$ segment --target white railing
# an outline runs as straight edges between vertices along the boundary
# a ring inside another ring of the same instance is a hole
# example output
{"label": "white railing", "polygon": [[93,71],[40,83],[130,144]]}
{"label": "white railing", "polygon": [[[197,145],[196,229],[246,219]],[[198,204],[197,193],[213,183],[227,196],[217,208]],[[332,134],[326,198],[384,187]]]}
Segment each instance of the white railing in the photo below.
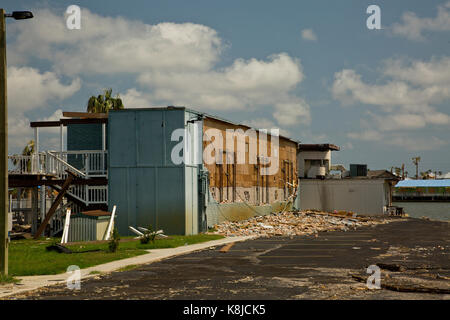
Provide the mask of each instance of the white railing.
{"label": "white railing", "polygon": [[44,168],[45,160],[45,153],[38,153],[40,154],[35,154],[27,156],[28,155],[8,155],[8,172],[11,174],[41,174],[45,172],[45,166]]}
{"label": "white railing", "polygon": [[102,177],[107,175],[107,151],[95,150],[85,150],[81,151],[75,151],[51,152],[58,155],[58,157],[67,162],[73,162],[79,165],[79,170],[86,174],[86,176],[91,177]]}
{"label": "white railing", "polygon": [[78,200],[83,202],[87,205],[92,204],[102,204],[107,203],[108,199],[108,190],[107,186],[101,186],[103,185],[98,186],[78,185],[73,185],[68,189],[67,193]]}
{"label": "white railing", "polygon": [[81,201],[85,203],[87,202],[86,191],[86,185],[74,185],[70,186],[67,192],[68,193],[72,196]]}
{"label": "white railing", "polygon": [[[8,156],[13,165],[13,169],[9,170],[9,173],[22,174],[45,174],[52,175],[62,180],[66,179],[69,171],[82,178],[99,177],[107,177],[107,151],[89,150],[83,151],[66,151],[64,152],[50,151],[29,156],[15,155]],[[72,185],[67,191],[70,195],[86,204],[100,204],[107,203],[108,197],[107,186]]]}
{"label": "white railing", "polygon": [[97,150],[82,150],[80,151],[63,151],[65,152],[49,151],[28,156],[20,155],[8,155],[9,162],[8,166],[10,174],[49,174],[63,179],[67,176],[66,169],[79,176],[88,177],[107,177],[107,151]]}
{"label": "white railing", "polygon": [[106,186],[87,186],[88,203],[92,204],[96,204],[107,203],[108,201],[108,187]]}
{"label": "white railing", "polygon": [[32,200],[30,199],[22,199],[20,200],[14,199],[9,201],[9,205],[10,211],[15,211],[19,209],[30,209],[32,206]]}
{"label": "white railing", "polygon": [[50,174],[54,175],[59,178],[64,179],[67,177],[67,170],[71,172],[80,177],[86,177],[85,173],[79,170],[62,159],[55,154],[47,150],[46,155],[47,155],[46,160],[46,172]]}

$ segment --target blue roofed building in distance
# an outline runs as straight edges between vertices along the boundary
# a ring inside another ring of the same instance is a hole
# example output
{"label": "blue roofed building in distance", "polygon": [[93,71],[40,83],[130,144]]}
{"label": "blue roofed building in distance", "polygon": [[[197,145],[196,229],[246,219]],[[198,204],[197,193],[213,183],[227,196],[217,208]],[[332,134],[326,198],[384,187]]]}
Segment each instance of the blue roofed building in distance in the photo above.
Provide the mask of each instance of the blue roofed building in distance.
{"label": "blue roofed building in distance", "polygon": [[394,201],[450,201],[450,179],[428,179],[426,180],[403,180],[397,183],[394,190]]}

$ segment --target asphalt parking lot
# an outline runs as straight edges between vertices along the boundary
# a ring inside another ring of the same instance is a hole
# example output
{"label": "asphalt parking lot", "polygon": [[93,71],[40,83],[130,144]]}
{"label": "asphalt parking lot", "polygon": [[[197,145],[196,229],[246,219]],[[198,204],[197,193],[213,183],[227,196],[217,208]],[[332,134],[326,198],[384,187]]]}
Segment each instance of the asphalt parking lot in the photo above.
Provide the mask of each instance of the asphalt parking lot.
{"label": "asphalt parking lot", "polygon": [[[80,290],[69,290],[63,285],[49,287],[13,297],[8,299],[226,299],[256,299],[446,299],[450,299],[450,223],[415,219],[400,219],[391,223],[359,228],[349,231],[322,232],[316,236],[288,238],[284,237],[262,238],[236,243],[226,252],[220,252],[221,246],[137,267],[131,270],[102,275],[82,281]],[[388,267],[381,270],[382,290],[369,290],[364,280],[368,277],[366,267],[379,263]]]}

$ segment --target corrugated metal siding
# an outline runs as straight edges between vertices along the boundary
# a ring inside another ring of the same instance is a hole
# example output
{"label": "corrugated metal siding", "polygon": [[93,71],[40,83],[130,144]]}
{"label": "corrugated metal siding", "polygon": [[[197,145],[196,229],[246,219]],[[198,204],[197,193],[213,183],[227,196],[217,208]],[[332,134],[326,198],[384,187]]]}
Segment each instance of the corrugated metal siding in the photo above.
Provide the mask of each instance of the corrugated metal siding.
{"label": "corrugated metal siding", "polygon": [[96,232],[97,219],[96,217],[84,216],[72,216],[70,220],[70,225],[68,237],[68,242],[89,241],[93,241],[97,240],[96,238],[97,230]]}
{"label": "corrugated metal siding", "polygon": [[128,226],[146,226],[150,224],[157,229],[163,229],[166,234],[185,234],[185,165],[174,165],[171,160],[171,150],[178,142],[171,142],[171,134],[176,129],[185,127],[184,110],[142,110],[127,110],[110,112],[108,121],[109,157],[108,177],[109,181],[109,206],[111,211],[113,205],[117,205],[117,217],[116,222],[120,234],[129,236]]}

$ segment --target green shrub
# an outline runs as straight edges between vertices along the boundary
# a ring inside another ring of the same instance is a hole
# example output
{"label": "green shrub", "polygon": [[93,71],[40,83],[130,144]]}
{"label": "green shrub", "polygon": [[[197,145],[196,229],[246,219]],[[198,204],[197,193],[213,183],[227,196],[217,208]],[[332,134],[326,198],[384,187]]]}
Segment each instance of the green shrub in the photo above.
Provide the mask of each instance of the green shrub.
{"label": "green shrub", "polygon": [[119,246],[120,238],[119,232],[118,232],[117,228],[114,228],[111,235],[111,238],[108,245],[109,251],[113,253],[117,251]]}

